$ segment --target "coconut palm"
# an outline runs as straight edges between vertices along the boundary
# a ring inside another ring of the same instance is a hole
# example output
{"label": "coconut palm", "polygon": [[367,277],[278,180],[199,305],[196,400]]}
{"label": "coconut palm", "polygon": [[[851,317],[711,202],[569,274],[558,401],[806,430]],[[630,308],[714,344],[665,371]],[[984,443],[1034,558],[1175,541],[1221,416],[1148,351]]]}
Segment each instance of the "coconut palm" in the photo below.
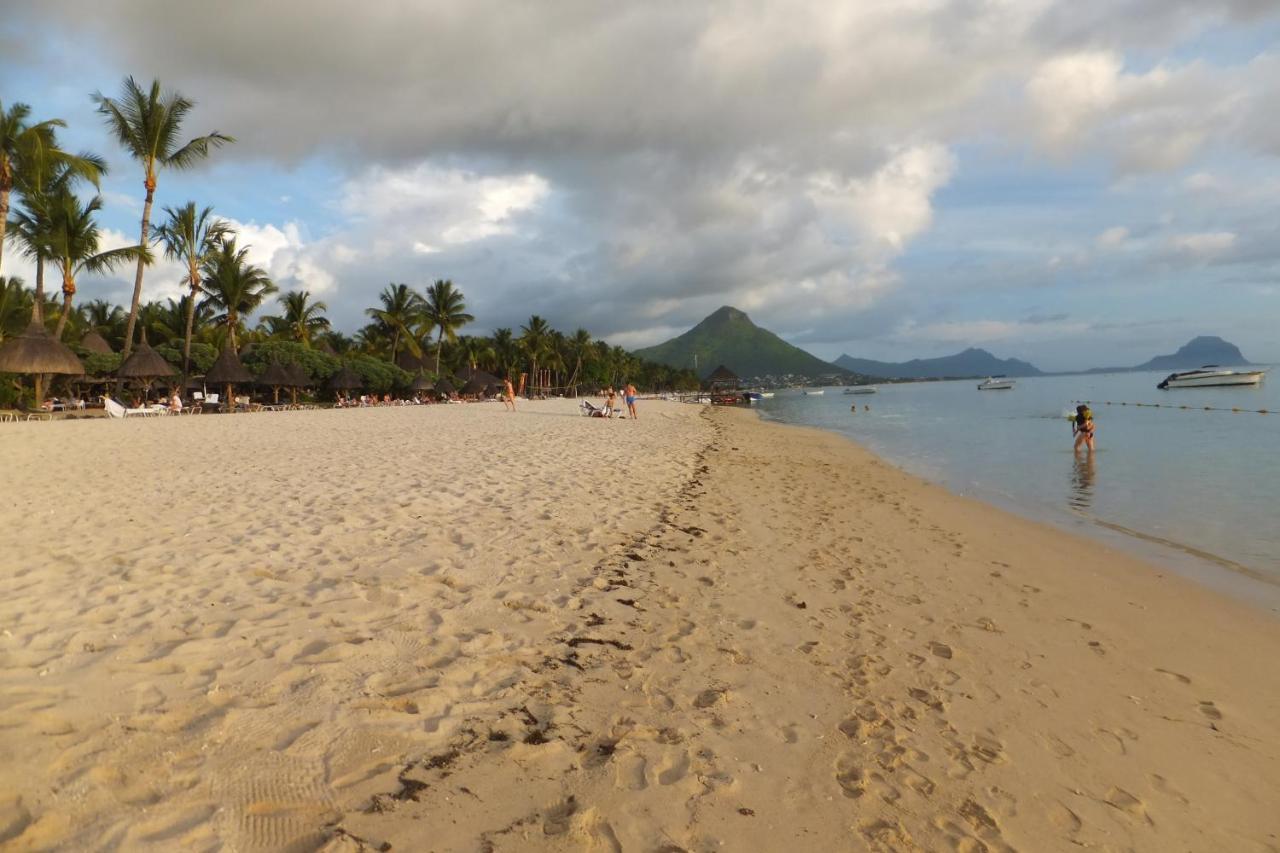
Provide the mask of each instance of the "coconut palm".
{"label": "coconut palm", "polygon": [[122,307],[101,299],[96,299],[83,304],[82,309],[85,316],[85,332],[94,331],[110,342],[117,346],[122,345],[125,317]]}
{"label": "coconut palm", "polygon": [[202,287],[209,305],[220,313],[213,318],[213,322],[226,328],[231,348],[237,347],[236,332],[242,318],[256,310],[266,298],[277,290],[264,270],[248,261],[248,247],[239,249],[234,238],[220,243],[215,251],[201,265]]}
{"label": "coconut palm", "polygon": [[496,357],[495,349],[488,338],[475,336],[461,336],[458,340],[458,348],[461,356],[466,365],[474,372],[482,362],[487,366],[491,365]]}
{"label": "coconut palm", "polygon": [[0,343],[6,338],[21,333],[30,322],[32,309],[32,294],[24,286],[22,280],[16,277],[6,278],[0,275]]}
{"label": "coconut palm", "polygon": [[308,290],[286,292],[277,299],[284,309],[283,315],[263,317],[263,321],[271,328],[273,335],[278,334],[309,346],[312,336],[329,330],[330,323],[323,313],[328,310],[324,301],[311,301],[311,295]]}
{"label": "coconut palm", "polygon": [[180,208],[164,208],[166,220],[156,228],[154,240],[163,247],[166,258],[184,263],[185,273],[183,283],[189,287],[189,298],[183,302],[188,312],[185,321],[182,373],[184,383],[189,373],[190,355],[196,308],[200,302],[202,265],[232,233],[230,225],[223,220],[214,218],[211,206],[197,211],[195,202],[191,201]]}
{"label": "coconut palm", "polygon": [[[131,260],[150,261],[150,251],[143,245],[100,251],[100,230],[94,216],[102,207],[101,197],[96,196],[85,205],[70,191],[62,189],[44,206],[43,213],[48,218],[41,233],[41,250],[50,262],[56,264],[61,274],[63,299],[61,314],[54,333],[55,337],[60,339],[68,321],[76,288],[76,278],[82,273],[98,273],[111,271]],[[28,214],[21,213],[15,219],[23,229],[32,228]]]}
{"label": "coconut palm", "polygon": [[574,366],[572,375],[567,384],[576,388],[577,381],[583,367],[588,364],[594,359],[595,351],[590,333],[586,329],[578,328],[572,336],[566,339],[566,350],[569,357],[573,360]]}
{"label": "coconut palm", "polygon": [[106,171],[105,161],[95,155],[83,154],[74,157],[56,149],[56,141],[50,132],[48,146],[41,137],[19,148],[20,157],[11,161],[16,164],[16,179],[14,184],[22,201],[22,213],[10,223],[14,236],[26,255],[35,261],[36,271],[34,298],[35,320],[44,323],[46,302],[44,282],[46,262],[50,260],[48,255],[46,233],[50,226],[50,209],[61,193],[71,191],[77,181],[83,179],[95,184]]}
{"label": "coconut palm", "polygon": [[424,305],[421,295],[405,284],[390,283],[379,295],[381,306],[367,309],[365,313],[379,325],[381,333],[388,335],[391,339],[390,361],[395,362],[402,340],[407,343],[413,355],[421,356],[421,349],[411,329],[421,321]]}
{"label": "coconut palm", "polygon": [[529,387],[531,395],[533,388],[538,381],[538,364],[540,359],[544,359],[549,355],[552,331],[546,320],[537,315],[532,315],[527,323],[521,330],[520,344],[531,363]]}
{"label": "coconut palm", "polygon": [[515,340],[511,329],[503,327],[495,330],[492,339],[492,344],[495,355],[495,363],[503,377],[510,378],[520,359],[519,346]]}
{"label": "coconut palm", "polygon": [[465,311],[466,307],[463,293],[455,287],[451,280],[437,280],[427,291],[423,316],[424,324],[429,332],[432,328],[438,330],[435,373],[439,375],[441,349],[446,338],[451,342],[456,341],[458,328],[474,321],[474,317]]}
{"label": "coconut palm", "polygon": [[[149,91],[144,91],[132,77],[126,77],[119,100],[95,93],[92,97],[121,146],[143,166],[146,193],[141,223],[140,245],[148,245],[150,219],[158,172],[163,167],[182,169],[190,168],[208,156],[210,148],[235,141],[232,137],[216,132],[179,144],[181,125],[195,103],[176,92],[162,93],[159,80],[153,81]],[[127,357],[132,348],[132,339],[140,302],[145,261],[138,261],[123,353]]]}
{"label": "coconut palm", "polygon": [[54,119],[29,125],[30,107],[22,103],[14,103],[6,110],[0,101],[0,262],[2,262],[12,190],[17,186],[20,192],[26,187],[30,188],[32,180],[60,171],[87,178],[95,183],[105,170],[105,164],[98,158],[88,155],[71,155],[58,148],[55,128],[65,127],[65,121]]}

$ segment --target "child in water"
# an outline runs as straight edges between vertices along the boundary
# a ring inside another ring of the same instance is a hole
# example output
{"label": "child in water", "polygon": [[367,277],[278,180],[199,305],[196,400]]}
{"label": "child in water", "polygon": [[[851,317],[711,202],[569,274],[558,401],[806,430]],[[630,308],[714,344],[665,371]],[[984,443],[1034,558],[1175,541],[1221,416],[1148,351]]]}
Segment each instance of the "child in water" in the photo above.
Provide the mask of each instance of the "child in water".
{"label": "child in water", "polygon": [[1088,452],[1093,452],[1095,448],[1094,435],[1095,429],[1091,411],[1087,405],[1077,405],[1076,414],[1072,421],[1073,436],[1075,437],[1074,450],[1078,451],[1082,444],[1087,446]]}

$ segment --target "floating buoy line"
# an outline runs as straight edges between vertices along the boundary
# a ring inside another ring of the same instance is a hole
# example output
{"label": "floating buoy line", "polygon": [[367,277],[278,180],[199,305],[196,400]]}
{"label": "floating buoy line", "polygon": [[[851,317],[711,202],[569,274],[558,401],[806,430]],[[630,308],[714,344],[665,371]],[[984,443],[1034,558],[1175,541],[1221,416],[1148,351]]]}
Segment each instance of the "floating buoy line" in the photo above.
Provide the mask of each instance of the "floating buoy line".
{"label": "floating buoy line", "polygon": [[1227,407],[1197,406],[1185,404],[1171,404],[1078,400],[1074,403],[1095,406],[1099,405],[1112,406],[1127,406],[1143,408],[1156,408],[1201,411],[1268,414],[1280,414],[1280,412],[1266,409],[1250,409],[1238,407]]}

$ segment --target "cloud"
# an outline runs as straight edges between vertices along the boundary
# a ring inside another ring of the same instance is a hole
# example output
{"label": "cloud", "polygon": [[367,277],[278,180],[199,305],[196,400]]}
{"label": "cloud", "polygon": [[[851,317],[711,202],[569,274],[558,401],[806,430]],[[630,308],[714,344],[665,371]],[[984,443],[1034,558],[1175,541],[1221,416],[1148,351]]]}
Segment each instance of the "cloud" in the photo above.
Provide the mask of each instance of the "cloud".
{"label": "cloud", "polygon": [[1099,246],[1107,249],[1113,249],[1121,247],[1125,244],[1129,237],[1129,232],[1128,228],[1121,226],[1114,226],[1103,231],[1097,238],[1097,242]]}
{"label": "cloud", "polygon": [[1175,252],[1202,261],[1218,258],[1231,251],[1237,245],[1237,235],[1231,232],[1219,231],[1176,235],[1170,239],[1169,246]]}

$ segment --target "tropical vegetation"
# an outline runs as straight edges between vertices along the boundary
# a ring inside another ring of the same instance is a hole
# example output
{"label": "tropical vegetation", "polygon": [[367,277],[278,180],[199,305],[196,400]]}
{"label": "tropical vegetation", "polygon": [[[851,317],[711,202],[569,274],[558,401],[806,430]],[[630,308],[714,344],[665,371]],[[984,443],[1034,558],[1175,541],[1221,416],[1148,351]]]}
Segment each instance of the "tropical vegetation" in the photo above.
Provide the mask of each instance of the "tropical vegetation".
{"label": "tropical vegetation", "polygon": [[[232,137],[216,132],[181,141],[193,102],[177,93],[163,91],[158,80],[145,88],[129,77],[115,99],[96,92],[92,97],[117,142],[142,167],[145,194],[138,245],[106,247],[99,217],[105,203],[99,194],[80,195],[84,183],[96,188],[107,167],[103,158],[90,152],[70,153],[60,147],[56,132],[66,124],[60,119],[35,120],[27,104],[0,102],[0,263],[6,246],[35,262],[34,287],[19,278],[0,276],[0,343],[22,332],[33,319],[79,355],[89,376],[106,376],[116,370],[142,336],[186,378],[202,376],[225,348],[238,349],[243,362],[257,374],[273,362],[296,365],[319,386],[344,367],[356,373],[370,391],[402,394],[444,377],[459,385],[474,378],[489,384],[508,378],[527,394],[575,394],[629,381],[654,390],[693,388],[698,384],[693,373],[641,359],[580,329],[565,335],[536,313],[516,330],[503,327],[486,336],[464,333],[475,322],[462,289],[449,278],[436,279],[421,291],[404,282],[388,284],[364,313],[368,322],[349,335],[332,327],[328,303],[304,285],[282,293],[229,221],[194,201],[164,209],[153,229],[151,216],[160,170],[193,167]],[[126,307],[102,298],[78,299],[83,277],[108,272],[135,262],[132,296]],[[143,270],[160,254],[181,266],[184,292],[177,298],[143,301]],[[0,407],[29,394],[16,376],[0,381]],[[52,297],[45,290],[45,270],[57,271],[62,291]]]}

